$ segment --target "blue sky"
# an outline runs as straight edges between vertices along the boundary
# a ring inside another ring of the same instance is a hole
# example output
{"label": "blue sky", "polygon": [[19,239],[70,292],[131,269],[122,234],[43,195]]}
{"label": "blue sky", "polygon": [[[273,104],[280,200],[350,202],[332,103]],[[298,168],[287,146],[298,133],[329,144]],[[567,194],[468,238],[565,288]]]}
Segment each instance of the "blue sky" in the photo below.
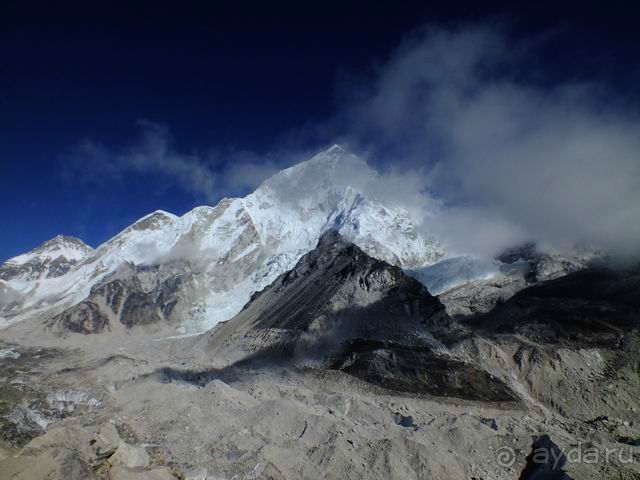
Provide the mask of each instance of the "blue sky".
{"label": "blue sky", "polygon": [[[466,22],[492,22],[508,26],[511,37],[542,45],[528,69],[520,65],[511,72],[513,77],[525,76],[540,89],[552,84],[596,79],[607,88],[607,99],[624,102],[637,100],[638,72],[629,66],[637,63],[639,40],[633,14],[623,4],[607,3],[606,8],[582,3],[579,9],[570,4],[514,8],[507,2],[461,2],[457,4],[413,2],[345,2],[315,6],[280,3],[266,7],[251,1],[235,7],[216,4],[177,10],[142,1],[134,7],[92,7],[86,4],[27,5],[22,2],[3,2],[0,18],[0,135],[1,215],[0,260],[25,251],[60,233],[77,236],[91,245],[98,245],[138,218],[158,208],[180,214],[200,204],[213,203],[224,196],[245,194],[261,177],[341,138],[361,140],[357,145],[367,147],[367,136],[377,136],[376,131],[353,131],[352,104],[377,83],[385,64],[407,37],[426,24],[450,26]],[[159,168],[152,160],[132,169],[130,155],[143,150],[150,134],[167,149],[160,162],[179,156],[179,165]],[[194,187],[193,175],[184,174],[182,165],[198,165],[213,181]],[[110,159],[101,166],[99,156],[86,154],[88,145]],[[394,145],[376,145],[378,159],[385,148],[397,153]]]}

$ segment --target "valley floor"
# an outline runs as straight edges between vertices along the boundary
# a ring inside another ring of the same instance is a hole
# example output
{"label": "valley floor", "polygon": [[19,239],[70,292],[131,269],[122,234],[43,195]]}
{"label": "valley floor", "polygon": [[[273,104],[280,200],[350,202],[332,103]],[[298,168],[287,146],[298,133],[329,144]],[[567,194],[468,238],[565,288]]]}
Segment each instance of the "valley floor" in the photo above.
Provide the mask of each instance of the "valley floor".
{"label": "valley floor", "polygon": [[[221,479],[509,479],[532,478],[523,476],[534,441],[547,434],[567,458],[564,470],[569,477],[579,479],[640,478],[640,447],[628,444],[639,437],[637,410],[625,418],[604,417],[586,421],[564,416],[533,401],[497,403],[463,401],[448,397],[430,398],[390,392],[361,381],[342,372],[269,364],[228,366],[192,352],[194,338],[168,339],[129,336],[115,339],[87,336],[80,342],[62,338],[39,339],[35,345],[27,335],[9,339],[7,334],[0,346],[0,479],[68,479],[83,478],[141,479],[198,478]],[[582,458],[590,447],[599,458]]]}

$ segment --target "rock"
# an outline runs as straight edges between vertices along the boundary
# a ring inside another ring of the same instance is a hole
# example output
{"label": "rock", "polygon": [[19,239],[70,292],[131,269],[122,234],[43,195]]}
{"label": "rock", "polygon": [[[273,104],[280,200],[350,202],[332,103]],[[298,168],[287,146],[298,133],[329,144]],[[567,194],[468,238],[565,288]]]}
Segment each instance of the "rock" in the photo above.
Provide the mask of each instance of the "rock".
{"label": "rock", "polygon": [[184,480],[207,480],[207,476],[208,472],[206,468],[200,468],[196,469],[188,470],[184,473]]}
{"label": "rock", "polygon": [[149,467],[150,459],[144,447],[138,447],[122,442],[121,443],[112,458],[112,463],[115,464],[119,463],[129,468]]}
{"label": "rock", "polygon": [[293,269],[279,276],[273,283],[254,295],[242,311],[231,320],[214,328],[198,342],[211,354],[226,354],[233,341],[233,350],[240,349],[271,356],[292,357],[297,364],[329,360],[341,350],[341,343],[353,339],[380,339],[403,342],[425,335],[450,334],[453,326],[441,302],[430,294],[424,286],[397,267],[369,256],[357,246],[349,242],[331,229],[323,234],[316,248],[303,256]]}
{"label": "rock", "polygon": [[104,443],[106,449],[113,448],[118,448],[121,442],[120,437],[116,428],[112,423],[108,423],[102,426],[98,434],[98,438]]}
{"label": "rock", "polygon": [[156,467],[152,469],[143,471],[132,471],[122,466],[117,465],[111,468],[109,472],[109,479],[112,480],[175,480],[174,476],[168,468],[164,467]]}
{"label": "rock", "polygon": [[15,447],[20,447],[27,443],[32,439],[41,435],[45,432],[49,422],[41,412],[21,405],[17,405],[10,414],[5,416],[6,421],[3,430],[2,437]]}
{"label": "rock", "polygon": [[487,426],[492,429],[497,431],[498,430],[498,426],[496,420],[492,418],[482,418],[481,421],[481,423]]}
{"label": "rock", "polygon": [[525,466],[519,478],[522,480],[550,479],[559,480],[574,480],[564,471],[564,467],[567,462],[567,458],[558,445],[547,435],[543,435],[534,441],[531,452],[527,457]]}
{"label": "rock", "polygon": [[383,342],[371,340],[358,339],[342,343],[341,349],[328,366],[333,370],[338,370],[370,383],[387,389],[415,394],[443,397],[452,397],[470,400],[499,401],[518,401],[517,394],[499,378],[491,375],[470,362],[464,362],[442,354],[425,345],[409,345],[392,342]]}
{"label": "rock", "polygon": [[395,412],[393,417],[396,424],[403,427],[408,428],[416,428],[414,421],[412,416],[405,416],[399,413],[399,412]]}
{"label": "rock", "polygon": [[631,437],[629,437],[623,436],[625,437],[620,437],[618,438],[618,442],[632,446],[640,446],[640,438],[635,439]]}

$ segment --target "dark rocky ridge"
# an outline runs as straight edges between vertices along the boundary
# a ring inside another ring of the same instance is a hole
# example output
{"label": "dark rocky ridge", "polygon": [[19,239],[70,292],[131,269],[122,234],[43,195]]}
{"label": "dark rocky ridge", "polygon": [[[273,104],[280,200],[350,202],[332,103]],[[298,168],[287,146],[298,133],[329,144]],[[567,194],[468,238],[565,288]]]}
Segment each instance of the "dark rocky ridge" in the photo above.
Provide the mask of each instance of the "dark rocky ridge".
{"label": "dark rocky ridge", "polygon": [[517,396],[505,383],[472,364],[434,353],[428,346],[410,346],[387,342],[353,340],[345,344],[328,368],[343,371],[358,378],[391,390],[416,394],[448,397],[479,401],[504,402],[513,402],[519,400]]}
{"label": "dark rocky ridge", "polygon": [[487,314],[467,320],[466,324],[474,334],[453,347],[456,352],[465,354],[484,368],[506,379],[513,377],[539,405],[567,416],[586,420],[604,416],[628,418],[631,423],[640,421],[635,405],[640,397],[640,277],[638,268],[615,270],[603,268],[592,268],[539,284],[523,290]]}
{"label": "dark rocky ridge", "polygon": [[558,343],[578,347],[601,346],[615,347],[623,335],[640,326],[640,269],[615,270],[600,268],[592,268],[578,272],[525,289],[480,319],[474,321],[482,331],[490,331],[494,333],[517,333],[530,339],[543,343]]}
{"label": "dark rocky ridge", "polygon": [[303,338],[317,340],[331,335],[337,342],[360,336],[364,338],[402,339],[406,342],[418,341],[421,335],[447,332],[451,324],[442,305],[436,297],[431,296],[423,285],[403,273],[401,269],[370,257],[356,246],[344,240],[333,230],[322,235],[317,248],[303,256],[294,268],[280,276],[269,286],[253,296],[243,310],[232,319],[217,326],[209,334],[209,348],[216,348],[229,341],[242,340],[243,347],[253,352],[272,347],[284,337],[291,341]]}
{"label": "dark rocky ridge", "polygon": [[439,300],[429,294],[424,286],[395,267],[366,255],[356,246],[344,240],[335,232],[328,232],[320,240],[316,249],[303,256],[294,269],[280,276],[273,284],[254,296],[246,307],[230,321],[220,324],[209,333],[206,346],[212,355],[235,359],[237,364],[257,357],[262,363],[269,359],[301,365],[311,364],[342,371],[377,386],[416,395],[447,396],[479,401],[516,401],[517,397],[505,383],[473,365],[433,350],[461,334],[461,330],[448,316]]}

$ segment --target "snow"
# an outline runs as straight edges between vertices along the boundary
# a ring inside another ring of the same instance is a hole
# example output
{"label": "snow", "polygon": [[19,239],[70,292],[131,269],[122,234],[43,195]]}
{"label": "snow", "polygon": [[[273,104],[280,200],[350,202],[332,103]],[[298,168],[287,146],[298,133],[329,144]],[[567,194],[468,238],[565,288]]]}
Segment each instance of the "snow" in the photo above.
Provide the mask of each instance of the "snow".
{"label": "snow", "polygon": [[59,235],[44,243],[32,251],[9,259],[7,262],[16,265],[23,265],[35,259],[44,260],[54,260],[60,257],[64,257],[68,260],[75,261],[79,261],[86,257],[92,250],[91,248],[80,241],[71,237],[67,237]]}
{"label": "snow", "polygon": [[0,359],[4,359],[8,358],[12,359],[16,359],[20,358],[21,354],[20,352],[12,348],[7,348],[5,349],[0,349]]}
{"label": "snow", "polygon": [[439,295],[455,287],[470,281],[479,280],[487,280],[493,278],[501,273],[500,266],[500,262],[467,256],[458,256],[444,259],[432,265],[407,271],[409,274],[424,284],[432,295]]}
{"label": "snow", "polygon": [[91,408],[100,406],[101,402],[98,400],[92,397],[86,392],[74,391],[58,391],[47,394],[47,403],[53,408],[60,412],[73,412],[77,406],[85,406]]}
{"label": "snow", "polygon": [[[192,309],[191,315],[178,329],[179,333],[187,334],[204,331],[236,314],[256,291],[260,291],[281,274],[291,269],[303,255],[314,248],[323,232],[333,228],[372,256],[407,269],[421,269],[436,262],[445,252],[436,240],[420,234],[406,211],[384,206],[376,200],[368,198],[342,174],[345,170],[354,171],[371,168],[362,160],[336,145],[310,159],[277,173],[245,198],[224,198],[216,207],[200,206],[180,216],[159,210],[145,216],[96,249],[73,257],[81,261],[68,273],[60,277],[21,282],[11,281],[9,286],[25,295],[21,314],[5,319],[5,325],[54,308],[62,309],[79,302],[88,296],[90,289],[126,262],[141,264],[156,264],[176,260],[190,262],[197,273],[205,294]],[[61,247],[52,251],[73,253]],[[34,251],[24,255],[32,257],[39,254]]]}

